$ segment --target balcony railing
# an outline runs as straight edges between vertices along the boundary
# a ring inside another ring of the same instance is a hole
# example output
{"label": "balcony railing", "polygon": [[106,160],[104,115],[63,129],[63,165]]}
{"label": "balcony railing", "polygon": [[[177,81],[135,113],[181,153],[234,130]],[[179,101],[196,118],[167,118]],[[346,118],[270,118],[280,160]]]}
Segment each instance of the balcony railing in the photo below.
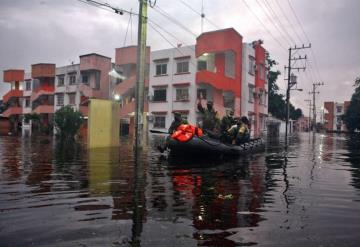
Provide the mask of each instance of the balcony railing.
{"label": "balcony railing", "polygon": [[225,91],[232,91],[235,93],[240,93],[240,83],[236,85],[236,81],[233,78],[227,77],[225,75],[212,72],[204,70],[196,72],[196,82],[197,84],[202,83],[206,83],[212,85],[214,88]]}
{"label": "balcony railing", "polygon": [[54,106],[52,105],[41,105],[37,106],[32,112],[34,113],[41,114],[49,114],[54,113]]}
{"label": "balcony railing", "polygon": [[18,98],[23,97],[23,92],[22,90],[18,90],[14,89],[16,90],[11,90],[3,96],[3,102],[6,103],[11,99],[11,98],[16,97]]}
{"label": "balcony railing", "polygon": [[32,95],[31,96],[31,101],[35,101],[39,96],[44,95],[50,95],[54,94],[54,87],[52,86],[40,86],[40,87],[33,91]]}
{"label": "balcony railing", "polygon": [[3,116],[8,118],[9,117],[13,115],[21,115],[22,113],[22,107],[21,107],[15,106],[17,107],[10,107],[5,111],[2,113]]}

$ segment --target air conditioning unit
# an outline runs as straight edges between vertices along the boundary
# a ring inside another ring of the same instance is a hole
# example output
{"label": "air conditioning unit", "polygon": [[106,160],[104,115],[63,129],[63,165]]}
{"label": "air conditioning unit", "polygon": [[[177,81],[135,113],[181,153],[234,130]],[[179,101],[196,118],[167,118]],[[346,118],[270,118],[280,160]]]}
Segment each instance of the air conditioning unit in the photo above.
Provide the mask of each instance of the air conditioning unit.
{"label": "air conditioning unit", "polygon": [[153,115],[149,115],[148,118],[148,122],[153,122],[154,120],[154,116]]}
{"label": "air conditioning unit", "polygon": [[148,95],[147,98],[149,102],[152,102],[154,98],[154,96],[152,95]]}

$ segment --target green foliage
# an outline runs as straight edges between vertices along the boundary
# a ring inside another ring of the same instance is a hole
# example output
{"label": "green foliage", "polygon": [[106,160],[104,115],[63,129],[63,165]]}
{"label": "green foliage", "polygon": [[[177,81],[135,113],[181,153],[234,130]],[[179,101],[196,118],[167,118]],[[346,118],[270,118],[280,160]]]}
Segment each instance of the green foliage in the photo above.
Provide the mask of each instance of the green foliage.
{"label": "green foliage", "polygon": [[[271,68],[275,65],[277,64],[275,60],[271,59],[268,54],[267,56],[267,60],[269,72],[268,73],[269,100],[269,113],[270,113],[275,117],[279,119],[284,120],[286,119],[286,102],[283,95],[279,93],[279,88],[276,82],[280,74],[281,74],[280,71],[272,71]],[[295,109],[295,108],[290,102],[289,111],[289,117],[292,119],[296,120],[302,116],[302,110],[299,108]]]}
{"label": "green foliage", "polygon": [[31,120],[37,122],[41,121],[40,120],[40,115],[36,113],[33,113],[29,114],[25,114],[24,116],[24,120],[25,122],[29,122]]}
{"label": "green foliage", "polygon": [[348,130],[352,132],[355,130],[360,130],[360,77],[357,77],[354,84],[355,88],[355,92],[353,94],[351,98],[350,104],[343,118]]}
{"label": "green foliage", "polygon": [[55,112],[54,121],[55,127],[57,131],[57,135],[62,139],[73,139],[77,133],[80,127],[83,122],[83,118],[81,113],[77,111],[76,111],[70,106],[64,106]]}

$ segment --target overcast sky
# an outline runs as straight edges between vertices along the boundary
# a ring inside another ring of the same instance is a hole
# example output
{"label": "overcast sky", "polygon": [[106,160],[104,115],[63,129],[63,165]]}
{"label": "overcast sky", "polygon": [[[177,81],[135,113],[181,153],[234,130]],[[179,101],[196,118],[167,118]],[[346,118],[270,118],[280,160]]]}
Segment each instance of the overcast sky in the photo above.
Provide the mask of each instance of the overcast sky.
{"label": "overcast sky", "polygon": [[[325,85],[319,88],[320,92],[317,102],[318,107],[324,101],[340,101],[349,100],[353,91],[353,83],[355,78],[360,75],[360,27],[360,0],[290,0],[291,6],[288,0],[204,0],[204,12],[207,18],[204,22],[204,31],[233,27],[244,37],[245,43],[260,39],[264,40],[264,46],[275,60],[279,62],[278,69],[283,73],[278,81],[281,91],[285,92],[284,67],[287,63],[289,46],[308,44],[308,38],[312,45],[312,50],[308,49],[297,53],[296,55],[307,55],[307,72],[298,72],[298,87],[303,89],[303,92],[292,91],[292,101],[297,107],[301,107],[308,115],[308,109],[304,100],[310,97],[308,93],[314,81],[324,81]],[[55,63],[59,66],[79,62],[79,55],[95,52],[114,58],[116,48],[124,45],[135,45],[137,40],[137,19],[134,15],[131,22],[128,14],[120,15],[82,3],[76,0],[0,0],[0,71],[12,68],[24,69],[29,72],[32,64],[43,62]],[[155,7],[148,10],[149,17],[157,31],[148,26],[148,44],[154,50],[169,48],[179,43],[188,44],[195,44],[196,35],[201,34],[201,17],[194,11],[201,12],[201,0],[157,0]],[[138,11],[138,0],[107,0],[108,3],[127,10]],[[0,73],[0,98],[9,88],[2,80],[2,73]],[[184,27],[177,26],[174,21],[182,24]],[[291,5],[296,13],[296,17],[292,12]],[[157,33],[161,32],[167,41]],[[160,25],[167,33],[155,25]],[[171,16],[171,20],[163,15]],[[296,66],[303,66],[300,62]],[[302,29],[296,18],[300,21]]]}

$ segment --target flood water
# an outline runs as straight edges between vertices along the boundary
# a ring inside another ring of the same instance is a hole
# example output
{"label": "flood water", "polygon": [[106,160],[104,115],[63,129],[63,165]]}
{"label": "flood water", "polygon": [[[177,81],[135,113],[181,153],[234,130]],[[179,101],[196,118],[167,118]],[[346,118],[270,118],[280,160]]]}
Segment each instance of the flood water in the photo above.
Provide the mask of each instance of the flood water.
{"label": "flood water", "polygon": [[150,141],[150,147],[142,152],[141,156],[135,159],[130,142],[125,141],[120,148],[88,150],[80,144],[67,144],[62,146],[51,139],[41,138],[0,137],[0,246],[253,246],[359,246],[360,232],[360,137],[342,135],[318,134],[314,137],[305,132],[292,137],[288,151],[284,150],[281,142],[269,143],[265,152],[229,160],[167,160],[155,148],[155,141]]}

